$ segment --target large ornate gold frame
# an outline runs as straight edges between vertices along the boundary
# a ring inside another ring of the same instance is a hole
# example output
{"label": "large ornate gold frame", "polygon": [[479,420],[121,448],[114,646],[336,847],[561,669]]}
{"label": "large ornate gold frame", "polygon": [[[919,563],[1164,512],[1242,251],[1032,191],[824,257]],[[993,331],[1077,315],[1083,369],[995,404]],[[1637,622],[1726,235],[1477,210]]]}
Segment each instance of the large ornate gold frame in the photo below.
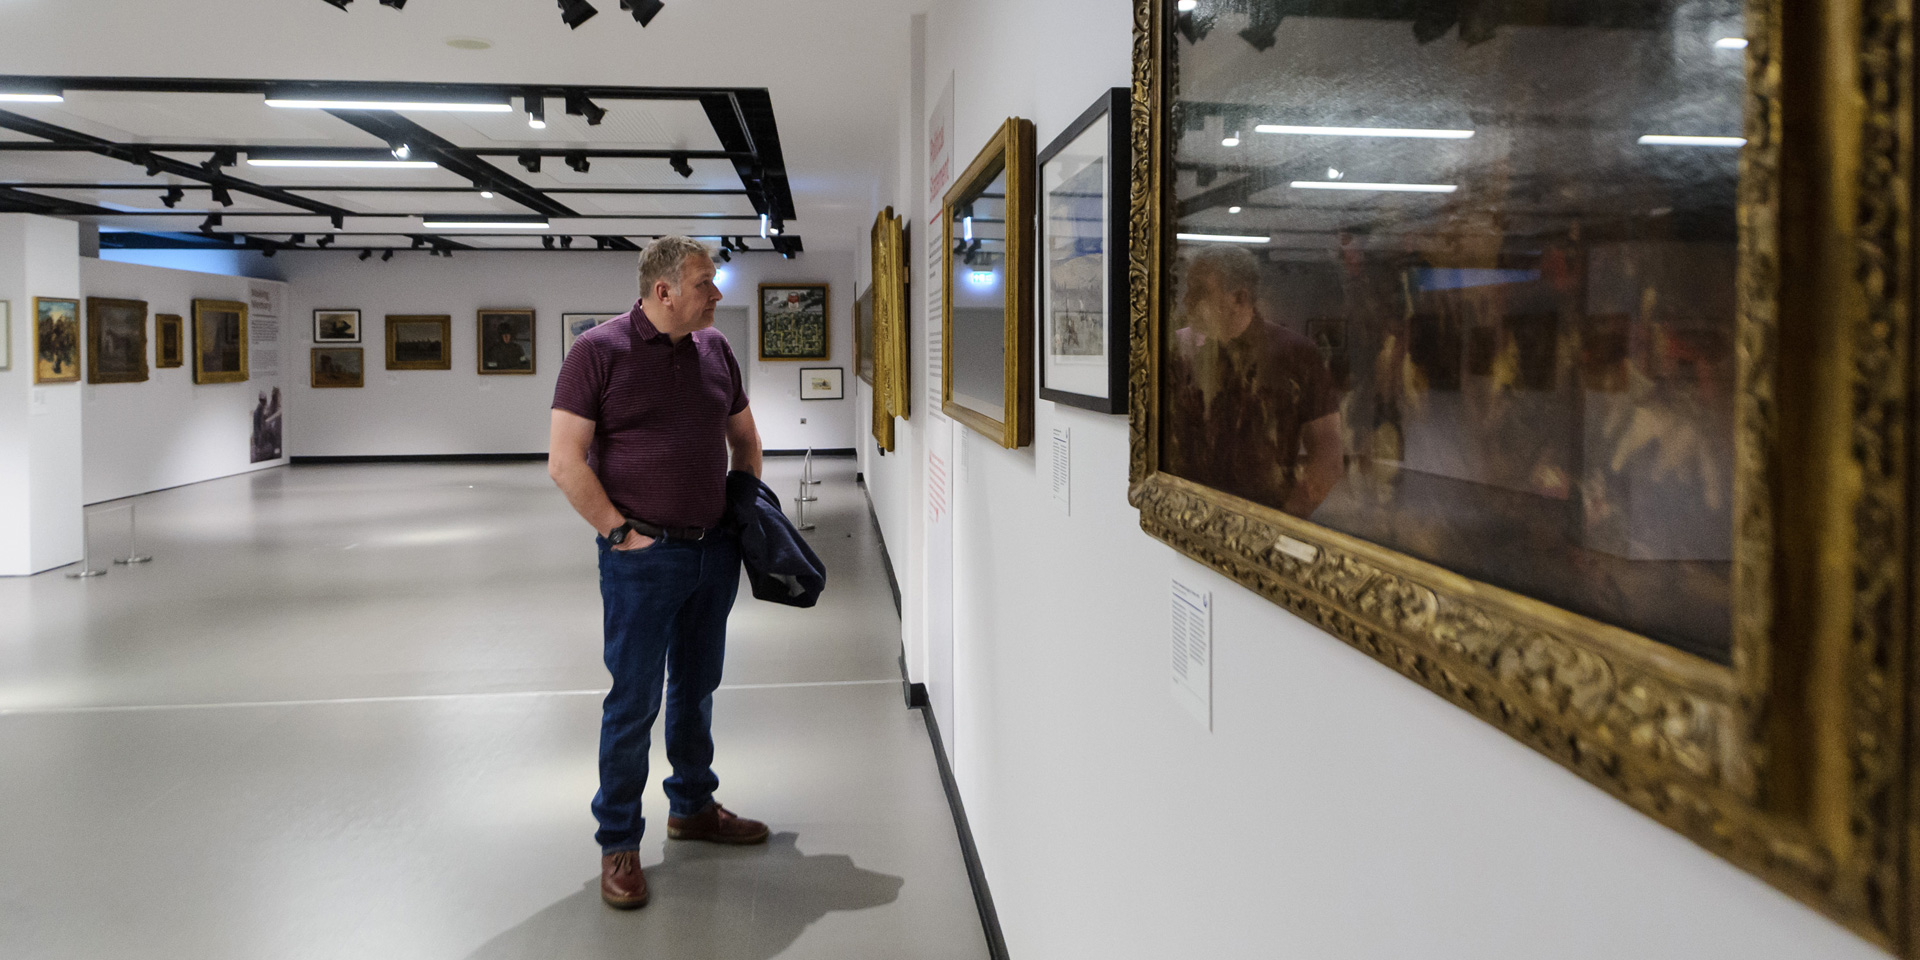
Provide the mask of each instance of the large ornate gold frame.
{"label": "large ornate gold frame", "polygon": [[[238,301],[197,299],[192,301],[193,333],[192,339],[194,382],[199,384],[246,382],[250,374],[250,352],[249,305]],[[208,342],[211,332],[206,316],[210,312],[229,312],[238,314],[239,334],[239,369],[235,371],[208,371],[204,369],[204,361],[209,346]]]}
{"label": "large ornate gold frame", "polygon": [[[942,413],[1012,450],[1033,442],[1034,294],[1035,134],[1031,121],[1010,117],[944,195],[942,210],[943,236],[942,275],[950,279],[942,284]],[[1006,244],[1005,319],[1002,335],[1005,343],[1003,416],[1000,420],[955,401],[952,394],[953,322],[953,213],[960,200],[990,183],[1000,168],[1006,172]]]}
{"label": "large ornate gold frame", "polygon": [[895,449],[895,417],[908,420],[910,411],[907,328],[907,300],[908,270],[905,251],[904,219],[895,215],[893,208],[889,206],[877,216],[870,233],[873,287],[873,342],[865,347],[873,352],[874,370],[872,424],[873,435],[883,450],[891,452]]}
{"label": "large ornate gold frame", "polygon": [[1131,292],[1131,498],[1148,533],[1282,605],[1562,764],[1601,788],[1899,955],[1920,958],[1920,791],[1913,757],[1920,700],[1913,626],[1920,618],[1920,591],[1915,591],[1914,383],[1911,216],[1913,151],[1912,0],[1748,0],[1748,102],[1739,204],[1740,250],[1733,661],[1723,667],[1642,637],[1159,471],[1161,345],[1173,221],[1167,184],[1171,0],[1135,0]]}

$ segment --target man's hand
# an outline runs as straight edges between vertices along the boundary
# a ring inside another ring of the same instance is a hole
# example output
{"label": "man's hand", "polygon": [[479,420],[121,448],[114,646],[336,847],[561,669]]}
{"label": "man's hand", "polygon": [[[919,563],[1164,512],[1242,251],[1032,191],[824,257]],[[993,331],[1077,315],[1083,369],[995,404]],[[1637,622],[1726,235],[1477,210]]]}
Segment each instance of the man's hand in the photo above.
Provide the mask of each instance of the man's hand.
{"label": "man's hand", "polygon": [[647,537],[636,532],[630,532],[625,540],[621,544],[613,545],[610,549],[617,552],[626,552],[643,549],[655,544],[655,538]]}

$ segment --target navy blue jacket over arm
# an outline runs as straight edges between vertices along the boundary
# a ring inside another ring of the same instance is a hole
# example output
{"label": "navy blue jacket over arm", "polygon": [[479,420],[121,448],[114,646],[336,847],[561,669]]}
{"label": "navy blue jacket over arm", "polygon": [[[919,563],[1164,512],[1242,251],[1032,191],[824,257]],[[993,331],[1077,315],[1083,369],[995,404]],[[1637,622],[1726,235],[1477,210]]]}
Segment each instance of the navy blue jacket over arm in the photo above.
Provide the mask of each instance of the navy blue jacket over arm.
{"label": "navy blue jacket over arm", "polygon": [[758,599],[800,607],[813,607],[825,585],[825,569],[822,562],[784,514],[778,496],[758,478],[745,471],[731,471],[726,478],[728,525],[737,531],[741,554],[753,595]]}

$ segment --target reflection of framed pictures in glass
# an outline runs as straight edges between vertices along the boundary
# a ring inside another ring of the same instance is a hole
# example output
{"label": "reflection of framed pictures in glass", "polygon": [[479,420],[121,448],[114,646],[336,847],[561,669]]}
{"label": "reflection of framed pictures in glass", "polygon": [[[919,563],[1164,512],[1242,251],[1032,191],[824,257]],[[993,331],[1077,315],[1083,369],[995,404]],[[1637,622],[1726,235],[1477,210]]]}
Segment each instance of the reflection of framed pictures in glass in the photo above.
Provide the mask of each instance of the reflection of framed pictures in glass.
{"label": "reflection of framed pictures in glass", "polygon": [[159,368],[173,368],[182,367],[184,360],[184,324],[181,316],[170,314],[155,314],[155,366]]}
{"label": "reflection of framed pictures in glass", "polygon": [[535,313],[532,309],[480,310],[477,317],[478,357],[478,372],[482,374],[533,374],[535,370]]}
{"label": "reflection of framed pictures in glass", "polygon": [[764,361],[789,360],[829,360],[829,304],[827,284],[761,284],[759,288],[760,316],[760,359]]}
{"label": "reflection of framed pictures in glass", "polygon": [[[1914,160],[1907,97],[1879,95],[1907,71],[1913,21],[1862,31],[1862,0],[1806,5],[1783,31],[1779,5],[1726,3],[1712,32],[1670,4],[1555,8],[1519,4],[1437,27],[1390,12],[1362,19],[1264,15],[1260,4],[1137,0],[1133,239],[1130,495],[1146,532],[1290,609],[1643,811],[1880,944],[1920,957],[1916,646],[1912,216],[1907,193]],[[1801,62],[1872,64],[1827,84],[1776,66]],[[1551,21],[1556,43],[1544,53],[1531,31]]]}
{"label": "reflection of framed pictures in glass", "polygon": [[580,334],[622,314],[617,313],[562,313],[561,318],[561,348],[560,355],[563,360]]}
{"label": "reflection of framed pictures in glass", "polygon": [[450,353],[451,317],[444,315],[387,315],[386,320],[387,346],[386,368],[390,370],[451,370]]}
{"label": "reflection of framed pictures in glass", "polygon": [[315,309],[313,313],[313,342],[317,344],[336,343],[361,343],[361,312],[356,309]]}
{"label": "reflection of framed pictures in glass", "polygon": [[88,382],[95,384],[145,382],[149,375],[147,356],[147,327],[148,304],[143,301],[94,297],[87,299],[88,350],[87,355]]}
{"label": "reflection of framed pictures in glass", "polygon": [[833,367],[829,368],[800,368],[800,399],[805,400],[835,400],[844,398],[843,375],[843,368]]}
{"label": "reflection of framed pictures in glass", "polygon": [[1130,172],[1129,117],[1131,91],[1116,87],[1106,93],[1049,145],[1038,158],[1041,193],[1039,214],[1040,360],[1037,372],[1040,397],[1105,413],[1125,413],[1129,344],[1127,323],[1128,177]]}
{"label": "reflection of framed pictures in glass", "polygon": [[80,349],[79,302],[72,299],[35,297],[34,301],[33,362],[35,383],[75,382],[80,378]]}
{"label": "reflection of framed pictures in glass", "polygon": [[310,383],[313,388],[360,388],[364,386],[364,349],[359,347],[316,347],[311,349]]}
{"label": "reflection of framed pictures in glass", "polygon": [[249,333],[248,328],[249,306],[239,301],[193,300],[194,331],[193,346],[194,380],[196,384],[245,382],[249,377],[248,354]]}
{"label": "reflection of framed pictures in glass", "polygon": [[949,190],[943,204],[942,412],[1010,449],[1026,445],[1032,438],[1033,269],[1032,232],[1034,205],[1034,134],[1031,122],[1010,117]]}

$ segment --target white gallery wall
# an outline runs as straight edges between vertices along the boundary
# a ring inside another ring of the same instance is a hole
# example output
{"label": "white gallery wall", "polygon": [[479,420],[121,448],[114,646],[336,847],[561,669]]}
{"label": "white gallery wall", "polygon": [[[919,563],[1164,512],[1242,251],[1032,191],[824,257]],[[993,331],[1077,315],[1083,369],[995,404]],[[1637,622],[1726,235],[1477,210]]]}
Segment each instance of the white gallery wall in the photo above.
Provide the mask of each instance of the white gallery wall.
{"label": "white gallery wall", "polygon": [[[1884,955],[1802,905],[1618,802],[1519,743],[1263,599],[1145,536],[1127,499],[1127,420],[1039,401],[1035,437],[1071,428],[1071,515],[1056,510],[1034,448],[1007,451],[964,429],[953,453],[954,631],[951,680],[930,669],[923,581],[914,571],[928,507],[922,444],[930,428],[924,407],[900,426],[902,456],[862,460],[906,596],[908,660],[915,680],[951,684],[956,773],[1012,957],[1048,960],[1279,957],[1319,960],[1683,960],[1866,960]],[[905,187],[875,201],[917,211],[924,99],[954,77],[955,165],[963,167],[1008,115],[1032,119],[1043,147],[1108,87],[1129,85],[1132,17],[1129,0],[982,0],[932,6],[915,89],[896,92],[915,117],[897,147]],[[1180,708],[1169,693],[1169,577],[1212,591],[1214,648],[1212,729]],[[924,362],[924,290],[915,282],[915,356]],[[916,401],[925,396],[922,366],[915,370]],[[895,545],[902,524],[913,553]]]}
{"label": "white gallery wall", "polygon": [[0,301],[7,301],[8,353],[7,369],[0,371],[0,575],[27,575],[76,561],[82,554],[83,417],[80,383],[67,382],[34,384],[34,301],[36,297],[78,299],[81,292],[77,228],[73,222],[21,214],[0,214]]}
{"label": "white gallery wall", "polygon": [[[559,367],[562,313],[624,313],[638,297],[637,254],[630,252],[531,253],[462,251],[447,259],[416,251],[364,262],[349,252],[285,253],[276,258],[290,284],[288,336],[289,453],[298,456],[529,454],[546,452],[551,401]],[[852,446],[854,419],[851,307],[855,295],[851,252],[808,252],[791,261],[766,253],[734,256],[721,287],[724,307],[750,306],[750,329],[757,329],[757,286],[764,282],[825,282],[829,288],[831,360],[821,362],[760,362],[756,344],[736,354],[748,371],[752,408],[767,449],[844,448]],[[365,387],[312,389],[308,373],[314,309],[358,309],[362,315]],[[489,308],[533,308],[536,312],[534,375],[484,375],[477,373],[477,312]],[[449,315],[452,319],[452,367],[444,371],[388,371],[385,364],[385,316],[390,315]],[[836,366],[845,369],[843,400],[802,401],[799,397],[799,368]]]}

